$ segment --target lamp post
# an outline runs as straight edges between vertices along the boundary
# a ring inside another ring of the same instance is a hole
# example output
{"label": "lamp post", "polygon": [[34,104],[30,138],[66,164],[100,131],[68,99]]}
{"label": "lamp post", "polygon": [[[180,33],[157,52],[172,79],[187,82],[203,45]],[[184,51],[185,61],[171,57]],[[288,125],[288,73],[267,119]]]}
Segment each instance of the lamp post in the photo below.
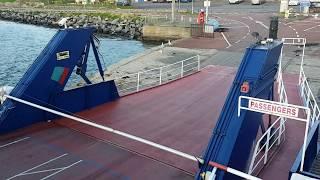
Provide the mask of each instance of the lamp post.
{"label": "lamp post", "polygon": [[210,1],[206,0],[205,2],[204,0],[204,7],[206,8],[205,17],[205,23],[207,23],[208,19],[208,9],[210,5]]}
{"label": "lamp post", "polygon": [[193,15],[194,11],[194,0],[191,1],[192,6],[191,10]]}
{"label": "lamp post", "polygon": [[172,0],[172,17],[171,22],[173,23],[175,20],[174,21],[175,17],[175,0]]}

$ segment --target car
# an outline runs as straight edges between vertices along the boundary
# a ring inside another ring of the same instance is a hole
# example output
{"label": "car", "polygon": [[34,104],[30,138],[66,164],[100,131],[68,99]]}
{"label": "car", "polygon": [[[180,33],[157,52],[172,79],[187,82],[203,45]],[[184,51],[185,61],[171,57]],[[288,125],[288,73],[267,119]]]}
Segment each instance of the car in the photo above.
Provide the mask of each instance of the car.
{"label": "car", "polygon": [[180,0],[181,3],[187,3],[192,2],[192,0]]}
{"label": "car", "polygon": [[229,0],[229,4],[237,4],[242,2],[244,0]]}
{"label": "car", "polygon": [[130,0],[117,0],[116,5],[119,6],[130,6],[131,2],[130,4]]}
{"label": "car", "polygon": [[152,0],[153,3],[164,3],[168,1],[165,0]]}
{"label": "car", "polygon": [[259,5],[264,3],[266,1],[264,0],[251,0],[251,4],[254,5]]}
{"label": "car", "polygon": [[289,0],[289,1],[288,5],[291,6],[295,6],[299,5],[299,0]]}

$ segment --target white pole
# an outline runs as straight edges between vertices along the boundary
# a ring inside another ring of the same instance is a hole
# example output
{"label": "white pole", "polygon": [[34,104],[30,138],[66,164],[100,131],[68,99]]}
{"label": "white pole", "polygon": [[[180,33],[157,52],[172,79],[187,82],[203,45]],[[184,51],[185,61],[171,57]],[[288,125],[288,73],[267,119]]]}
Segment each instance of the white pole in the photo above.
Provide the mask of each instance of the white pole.
{"label": "white pole", "polygon": [[310,115],[310,109],[307,109],[307,117],[306,128],[304,136],[304,141],[302,155],[300,170],[302,173],[304,166],[304,162],[306,149],[307,139],[308,131],[309,127]]}
{"label": "white pole", "polygon": [[200,55],[197,55],[198,65],[198,71],[200,71]]}
{"label": "white pole", "polygon": [[140,73],[138,73],[137,76],[137,86],[136,91],[138,92],[139,91],[140,81]]}
{"label": "white pole", "polygon": [[8,98],[21,103],[49,112],[66,118],[71,119],[84,124],[100,129],[116,134],[120,135],[133,140],[158,148],[174,154],[185,158],[196,162],[199,160],[196,157],[182,152],[150,141],[133,135],[123,132],[116,130],[112,128],[100,125],[84,119],[73,116],[57,111],[38,105],[21,99],[8,95],[4,95]]}
{"label": "white pole", "polygon": [[302,55],[300,67],[299,78],[299,86],[301,82],[301,78],[303,69],[304,58],[305,52],[305,39],[302,41],[304,42],[303,46]]}
{"label": "white pole", "polygon": [[184,70],[183,66],[184,68],[184,61],[182,61],[181,64],[181,79],[183,76]]}
{"label": "white pole", "polygon": [[209,1],[207,0],[206,12],[205,21],[206,25],[207,24],[208,18],[208,13]]}
{"label": "white pole", "polygon": [[192,6],[191,10],[193,15],[194,13],[194,0],[191,1]]}
{"label": "white pole", "polygon": [[171,20],[172,24],[175,20],[175,0],[172,0],[172,15],[171,19],[172,18]]}
{"label": "white pole", "polygon": [[160,73],[159,80],[159,85],[163,84],[162,83],[162,67],[160,67],[160,71],[159,75]]}

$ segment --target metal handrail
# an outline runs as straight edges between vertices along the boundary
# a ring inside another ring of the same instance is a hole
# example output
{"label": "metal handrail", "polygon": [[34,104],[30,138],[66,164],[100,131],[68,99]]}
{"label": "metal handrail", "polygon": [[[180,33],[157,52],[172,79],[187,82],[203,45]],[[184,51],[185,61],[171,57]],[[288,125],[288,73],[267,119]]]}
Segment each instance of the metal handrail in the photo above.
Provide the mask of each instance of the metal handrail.
{"label": "metal handrail", "polygon": [[[171,80],[167,81],[168,79],[174,77],[172,80],[176,80],[176,79],[183,78],[186,74],[188,75],[192,73],[189,73],[193,71],[197,72],[200,71],[200,56],[196,55],[180,61],[167,65],[157,68],[155,68],[135,73],[130,74],[120,77],[118,77],[114,79],[116,83],[119,92],[126,95],[132,93],[136,92],[161,85],[170,82]],[[126,87],[122,88],[127,84],[127,85],[131,84],[135,84],[134,86]],[[173,71],[174,75],[170,74],[170,78],[168,74],[168,73]],[[193,63],[195,67],[191,68],[190,68]],[[155,86],[147,86],[146,88],[146,85],[150,85],[151,84]],[[152,81],[150,82],[141,82],[143,81]],[[117,82],[121,80],[123,82]],[[186,69],[185,67],[190,67]],[[178,72],[179,73],[174,73],[174,72]],[[128,90],[132,89],[132,91]]]}
{"label": "metal handrail", "polygon": [[[306,39],[304,38],[283,38],[282,40],[284,45],[296,45],[303,46],[299,76],[299,81],[300,95],[304,103],[304,106],[311,109],[310,114],[310,118],[307,123],[307,127],[309,123],[310,125],[306,130],[305,135],[306,137],[307,130],[309,128],[313,125],[315,121],[319,119],[320,115],[320,110],[318,106],[317,102],[312,92],[303,69],[305,51]],[[255,165],[254,164],[256,160],[255,159],[261,151],[265,146],[264,144],[260,149],[258,149],[259,143],[260,145],[261,140],[267,136],[267,144],[271,138],[270,135],[271,128],[269,128],[262,137],[258,140],[251,163],[250,162],[249,174],[253,174],[252,173],[264,157],[265,158],[264,165],[267,161],[267,153],[270,149],[267,147],[265,152],[266,154],[261,157]],[[288,100],[282,77],[282,70],[281,66],[283,54],[283,47],[281,50],[280,60],[279,64],[280,68],[278,75],[278,88],[279,100],[284,103],[288,103]],[[278,143],[276,144],[281,144],[281,136],[285,130],[285,126],[286,118],[278,118],[277,120],[271,127],[277,122],[280,121],[279,126],[275,132],[279,130]],[[271,146],[272,146],[276,143],[274,141]],[[303,162],[304,157],[301,161]],[[282,137],[285,139],[285,136]],[[283,130],[280,129],[283,128]]]}
{"label": "metal handrail", "polygon": [[[281,139],[282,135],[285,131],[285,124],[286,118],[280,117],[268,128],[268,129],[260,138],[257,142],[256,145],[253,157],[251,162],[250,165],[248,174],[252,174],[254,171],[258,166],[262,160],[264,160],[263,163],[266,164],[268,160],[268,155],[269,151],[273,146],[275,143],[276,141],[278,146],[281,142]],[[270,141],[277,132],[278,132],[278,136],[270,146]],[[256,161],[256,157],[259,157],[260,151],[261,153],[264,148],[265,150],[263,153],[263,154],[258,161]],[[261,146],[259,147],[260,144],[263,139],[264,139],[267,138],[266,142]],[[278,123],[279,125],[272,133],[272,130]]]}
{"label": "metal handrail", "polygon": [[[311,110],[311,116],[310,120],[311,120],[310,126],[312,126],[316,120],[318,120],[320,116],[320,110],[318,106],[317,102],[312,92],[303,68],[301,68],[301,77],[299,86],[300,90],[300,95],[303,101],[305,106],[310,108]],[[311,105],[310,103],[311,101]]]}
{"label": "metal handrail", "polygon": [[[255,148],[254,153],[251,160],[248,172],[248,174],[252,174],[254,171],[258,166],[262,160],[263,159],[264,159],[263,164],[265,165],[268,161],[268,155],[270,151],[270,149],[275,145],[274,141],[270,146],[270,142],[273,136],[278,132],[278,136],[276,137],[277,145],[280,145],[282,139],[285,140],[284,136],[281,136],[284,134],[285,130],[285,123],[287,119],[287,118],[283,117],[279,117],[266,131],[259,139],[256,144]],[[284,85],[282,77],[282,73],[280,69],[279,71],[278,80],[278,86],[279,102],[282,103],[288,103],[287,94]],[[264,149],[265,149],[264,153],[258,161],[256,159],[262,151]],[[272,128],[273,130],[278,123],[279,125],[275,130],[271,136],[271,134]],[[260,146],[261,142],[266,138],[266,140],[264,144]]]}
{"label": "metal handrail", "polygon": [[[268,155],[270,151],[269,151],[274,145],[277,140],[277,145],[280,145],[281,141],[281,140],[285,140],[285,136],[283,135],[285,131],[285,123],[287,119],[287,118],[283,117],[279,117],[266,131],[259,139],[256,144],[255,148],[250,164],[248,172],[248,174],[252,174],[261,162],[263,159],[263,165],[265,165],[268,161]],[[278,90],[277,92],[279,96],[279,102],[282,103],[288,103],[288,99],[283,80],[282,71],[282,64],[283,52],[281,48],[280,60],[279,65],[279,69],[277,78]],[[275,142],[273,142],[270,146],[270,142],[272,138],[276,133],[277,132],[278,132],[278,136],[276,138]],[[256,159],[262,151],[264,148],[265,150],[258,161]],[[271,134],[272,128],[273,130],[278,123],[278,126],[272,134],[271,136]],[[260,146],[261,142],[266,138],[266,140],[264,144]],[[293,41],[297,38],[288,38],[293,40]],[[282,41],[285,42],[285,40]]]}

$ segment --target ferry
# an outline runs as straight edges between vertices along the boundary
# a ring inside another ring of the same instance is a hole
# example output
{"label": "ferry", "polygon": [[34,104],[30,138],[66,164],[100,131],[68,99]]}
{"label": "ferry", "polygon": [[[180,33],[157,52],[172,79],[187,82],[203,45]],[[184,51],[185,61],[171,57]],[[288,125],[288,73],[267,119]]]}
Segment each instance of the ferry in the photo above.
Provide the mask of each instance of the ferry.
{"label": "ferry", "polygon": [[[2,93],[0,113],[0,179],[162,179],[230,180],[241,179],[271,179],[320,179],[319,169],[318,144],[319,120],[320,112],[303,69],[303,58],[306,39],[302,38],[267,39],[250,45],[245,51],[239,68],[213,65],[202,67],[200,56],[195,56],[170,65],[136,73],[106,81],[97,46],[98,42],[91,28],[69,28],[58,31],[13,89],[6,93]],[[281,73],[284,46],[299,46],[303,48],[299,75]],[[90,51],[94,56],[101,82],[93,82],[85,74]],[[67,90],[66,85],[72,73],[76,73],[87,85]]]}

